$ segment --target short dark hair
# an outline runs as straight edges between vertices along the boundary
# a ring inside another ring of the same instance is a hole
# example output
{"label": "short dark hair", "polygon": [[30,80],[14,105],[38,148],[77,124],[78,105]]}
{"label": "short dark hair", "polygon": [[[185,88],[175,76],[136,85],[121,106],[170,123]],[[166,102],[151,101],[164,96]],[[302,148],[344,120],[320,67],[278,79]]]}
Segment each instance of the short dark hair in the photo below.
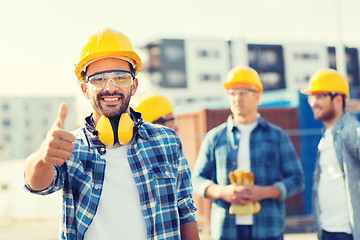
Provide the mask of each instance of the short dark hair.
{"label": "short dark hair", "polygon": [[331,100],[331,102],[334,98],[334,97],[338,96],[338,95],[342,97],[342,102],[343,112],[345,112],[346,108],[346,98],[345,94],[333,93],[330,94]]}
{"label": "short dark hair", "polygon": [[342,96],[343,110],[344,113],[346,109],[346,97],[343,93],[341,96]]}

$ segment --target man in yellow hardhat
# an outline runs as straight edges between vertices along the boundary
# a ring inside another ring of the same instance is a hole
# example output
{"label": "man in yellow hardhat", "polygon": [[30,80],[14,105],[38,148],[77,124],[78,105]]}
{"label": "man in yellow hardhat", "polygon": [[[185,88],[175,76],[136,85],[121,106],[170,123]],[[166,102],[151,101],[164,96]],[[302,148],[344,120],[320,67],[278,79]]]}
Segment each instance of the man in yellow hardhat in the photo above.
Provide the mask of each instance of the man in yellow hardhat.
{"label": "man in yellow hardhat", "polygon": [[172,129],[176,132],[178,131],[178,127],[176,121],[176,119],[173,113],[173,106],[169,100],[163,96],[159,94],[155,93],[148,93],[143,95],[138,99],[138,103],[135,104],[134,110],[141,113],[144,121],[156,124],[159,124],[168,127]]}
{"label": "man in yellow hardhat", "polygon": [[102,29],[90,37],[83,47],[80,56],[80,60],[74,69],[83,93],[93,107],[93,113],[85,119],[85,126],[71,133],[64,130],[64,123],[67,113],[67,105],[61,105],[57,119],[38,150],[26,159],[25,178],[26,187],[33,193],[44,195],[63,189],[63,215],[61,225],[61,239],[113,239],[190,239],[199,239],[193,201],[189,166],[183,153],[178,136],[170,129],[160,126],[142,122],[140,113],[136,112],[129,107],[129,101],[136,91],[138,86],[137,74],[141,67],[141,60],[134,50],[128,38],[123,34],[111,29]]}
{"label": "man in yellow hardhat", "polygon": [[313,180],[313,209],[316,228],[320,239],[323,240],[338,239],[345,240],[360,240],[360,123],[345,111],[346,102],[349,98],[349,90],[348,83],[345,78],[336,71],[332,69],[321,69],[312,75],[309,84],[309,88],[301,91],[303,93],[308,95],[308,102],[312,109],[315,119],[321,121],[324,126],[323,136],[318,146],[318,155]]}
{"label": "man in yellow hardhat", "polygon": [[[293,146],[283,130],[265,121],[258,113],[258,104],[263,87],[257,72],[252,68],[238,66],[229,71],[224,86],[228,94],[232,115],[228,116],[228,121],[209,131],[203,141],[196,162],[193,174],[194,191],[201,197],[212,199],[210,227],[211,233],[214,240],[224,239],[231,240],[239,239],[244,240],[279,240],[283,239],[285,220],[285,199],[303,190],[304,186],[304,178],[301,164],[297,157]],[[232,179],[234,174],[236,177],[236,181]]]}

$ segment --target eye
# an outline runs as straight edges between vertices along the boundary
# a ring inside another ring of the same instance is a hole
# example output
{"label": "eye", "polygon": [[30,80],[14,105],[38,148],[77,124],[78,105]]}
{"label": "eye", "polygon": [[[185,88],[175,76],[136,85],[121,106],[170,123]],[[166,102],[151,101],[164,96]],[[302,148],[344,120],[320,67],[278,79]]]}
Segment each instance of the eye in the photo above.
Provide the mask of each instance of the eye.
{"label": "eye", "polygon": [[90,77],[89,81],[96,82],[101,82],[105,79],[101,76],[95,76],[91,78]]}
{"label": "eye", "polygon": [[125,80],[125,76],[117,76],[113,78],[115,81],[124,81]]}

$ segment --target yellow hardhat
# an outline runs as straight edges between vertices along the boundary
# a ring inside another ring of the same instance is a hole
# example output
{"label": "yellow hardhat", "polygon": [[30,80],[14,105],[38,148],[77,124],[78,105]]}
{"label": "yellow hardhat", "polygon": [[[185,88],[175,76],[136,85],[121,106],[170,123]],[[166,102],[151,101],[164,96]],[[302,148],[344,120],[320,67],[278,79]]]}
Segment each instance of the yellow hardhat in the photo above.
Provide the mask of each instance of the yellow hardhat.
{"label": "yellow hardhat", "polygon": [[235,88],[239,86],[247,85],[251,85],[252,87],[256,87],[261,94],[263,90],[263,86],[260,80],[260,78],[258,74],[254,69],[249,67],[237,66],[230,70],[227,75],[226,80],[224,83],[224,86],[227,91],[231,88]]}
{"label": "yellow hardhat", "polygon": [[142,66],[142,62],[140,58],[134,50],[130,41],[125,35],[117,31],[105,28],[100,30],[96,33],[90,36],[86,42],[83,46],[80,54],[80,58],[79,62],[75,66],[75,73],[79,80],[83,82],[84,80],[82,75],[82,71],[84,71],[88,65],[97,60],[103,58],[112,57],[116,58],[120,58],[129,62],[132,64],[135,70],[135,75],[138,73]]}
{"label": "yellow hardhat", "polygon": [[301,90],[301,93],[305,94],[309,94],[327,92],[333,92],[343,94],[346,96],[346,100],[350,99],[349,98],[349,88],[348,83],[344,77],[336,71],[332,69],[328,68],[326,68],[318,71],[311,76],[309,83],[309,87],[310,88]]}
{"label": "yellow hardhat", "polygon": [[148,93],[141,96],[138,100],[138,104],[135,105],[134,110],[141,113],[143,117],[143,120],[147,122],[152,122],[160,118],[165,115],[170,113],[173,112],[173,107],[169,100],[166,98],[156,93]]}

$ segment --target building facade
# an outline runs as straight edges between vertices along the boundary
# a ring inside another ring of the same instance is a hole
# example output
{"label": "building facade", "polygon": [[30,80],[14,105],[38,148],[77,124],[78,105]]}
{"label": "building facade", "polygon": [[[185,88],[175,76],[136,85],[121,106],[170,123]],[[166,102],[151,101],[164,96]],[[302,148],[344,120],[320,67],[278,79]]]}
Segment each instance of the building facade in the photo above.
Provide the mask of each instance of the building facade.
{"label": "building facade", "polygon": [[65,128],[71,130],[76,128],[75,97],[0,97],[0,161],[4,160],[24,158],[37,149],[51,127],[56,118],[58,113],[59,105],[64,102],[68,104],[69,109],[65,124]]}
{"label": "building facade", "polygon": [[[148,61],[144,63],[143,73],[145,73],[150,81],[151,90],[156,91],[171,99],[177,105],[205,101],[226,101],[226,95],[221,88],[221,84],[225,79],[227,72],[233,67],[239,65],[249,66],[258,71],[264,86],[264,101],[288,101],[297,106],[297,100],[292,99],[294,92],[307,86],[310,76],[319,69],[327,67],[336,68],[336,60],[335,47],[318,44],[299,44],[295,43],[281,44],[264,44],[250,43],[240,40],[210,39],[161,39],[149,43],[143,47],[148,54]],[[344,47],[346,55],[347,77],[351,87],[359,87],[359,52],[357,47]]]}

